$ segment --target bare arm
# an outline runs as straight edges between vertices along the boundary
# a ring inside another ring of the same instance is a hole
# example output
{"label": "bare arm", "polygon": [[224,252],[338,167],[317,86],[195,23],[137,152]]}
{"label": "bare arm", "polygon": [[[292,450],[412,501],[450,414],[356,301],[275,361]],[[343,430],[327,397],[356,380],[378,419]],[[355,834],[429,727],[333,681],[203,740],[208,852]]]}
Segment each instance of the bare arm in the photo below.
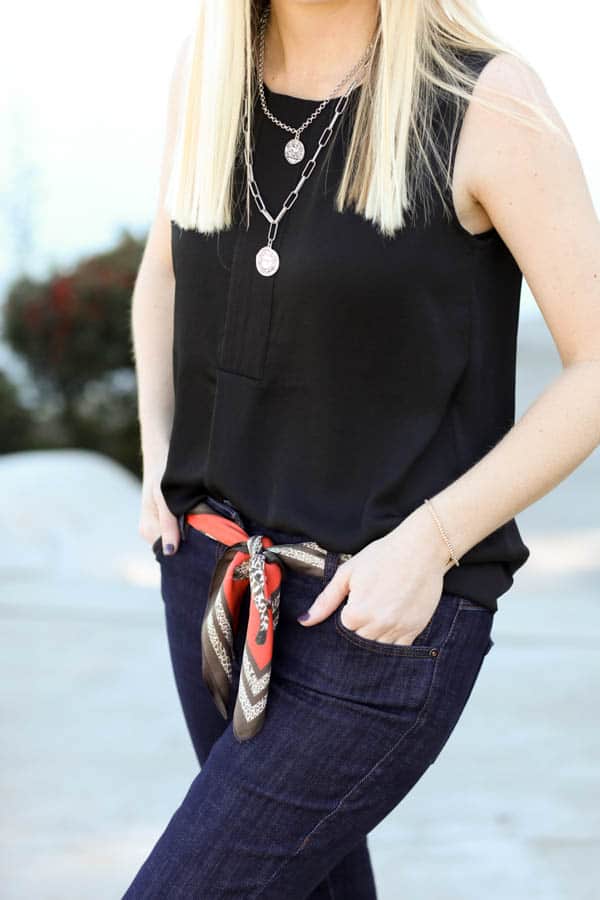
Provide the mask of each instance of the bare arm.
{"label": "bare arm", "polygon": [[474,544],[545,494],[572,472],[600,443],[600,227],[577,153],[564,125],[536,73],[506,57],[498,57],[483,71],[479,88],[483,91],[488,83],[541,103],[566,137],[533,131],[473,104],[465,119],[467,157],[474,197],[481,204],[516,259],[527,280],[555,342],[563,364],[563,371],[543,392],[502,440],[476,465],[433,499],[460,558]]}
{"label": "bare arm", "polygon": [[131,324],[138,393],[138,405],[143,463],[143,487],[139,531],[149,543],[162,534],[165,543],[178,544],[177,520],[167,508],[158,486],[165,466],[173,415],[173,380],[172,363],[174,279],[170,241],[170,221],[164,203],[181,109],[181,98],[186,60],[190,39],[189,35],[180,47],[171,77],[157,206],[148,236],[132,296]]}
{"label": "bare arm", "polygon": [[[458,557],[562,481],[600,444],[600,223],[595,212],[577,152],[538,75],[529,67],[503,53],[484,68],[474,92],[485,91],[488,85],[508,91],[514,97],[541,101],[563,135],[536,130],[473,102],[467,110],[457,152],[456,168],[467,172],[474,212],[472,220],[486,216],[498,231],[523,271],[559,351],[564,369],[497,444],[471,468],[432,499]],[[349,592],[354,602],[343,610],[343,623],[366,637],[402,644],[411,643],[429,620],[439,598],[444,575],[448,568],[448,552],[428,508],[420,506],[386,537],[373,542],[339,568],[333,578],[312,605],[309,625],[323,620]]]}

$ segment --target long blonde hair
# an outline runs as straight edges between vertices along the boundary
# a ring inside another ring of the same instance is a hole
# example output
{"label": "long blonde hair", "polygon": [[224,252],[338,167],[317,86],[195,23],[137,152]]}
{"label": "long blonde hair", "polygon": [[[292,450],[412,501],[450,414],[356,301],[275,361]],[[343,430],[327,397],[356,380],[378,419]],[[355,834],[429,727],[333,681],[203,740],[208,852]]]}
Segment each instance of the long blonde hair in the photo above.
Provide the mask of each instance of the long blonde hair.
{"label": "long blonde hair", "polygon": [[[425,173],[443,172],[445,185],[436,185],[445,206],[444,191],[449,185],[448,161],[441,156],[433,134],[432,120],[440,90],[459,102],[469,101],[477,78],[462,61],[460,51],[519,54],[494,36],[483,21],[475,0],[379,0],[375,45],[359,97],[348,153],[334,202],[339,213],[352,204],[355,211],[374,223],[388,237],[405,224],[405,215],[419,197],[426,205]],[[186,71],[182,111],[166,198],[169,215],[180,227],[209,233],[232,226],[233,172],[237,154],[252,145],[252,126],[243,128],[244,97],[255,98],[257,88],[256,57],[258,22],[267,0],[201,0]],[[523,104],[552,127],[550,119],[539,109],[523,99]],[[252,198],[246,188],[246,217]],[[522,118],[530,124],[535,120],[526,115]]]}

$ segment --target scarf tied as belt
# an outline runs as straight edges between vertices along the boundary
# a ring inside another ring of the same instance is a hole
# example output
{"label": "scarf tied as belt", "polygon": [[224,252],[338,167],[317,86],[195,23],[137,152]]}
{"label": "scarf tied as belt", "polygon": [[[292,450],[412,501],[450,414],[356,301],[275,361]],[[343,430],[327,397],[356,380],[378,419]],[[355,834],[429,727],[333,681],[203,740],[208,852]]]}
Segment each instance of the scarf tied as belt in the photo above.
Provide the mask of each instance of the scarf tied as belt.
{"label": "scarf tied as belt", "polygon": [[[264,723],[271,672],[274,636],[279,616],[280,586],[285,565],[309,574],[323,574],[327,551],[315,542],[309,541],[275,545],[268,536],[250,535],[232,519],[222,515],[207,504],[200,503],[184,516],[187,523],[225,546],[212,575],[201,629],[202,677],[220,713],[227,719],[227,708],[233,676],[232,662],[242,599],[249,584],[250,590],[249,615],[240,671],[239,686],[233,713],[233,732],[241,742],[252,737],[260,731]],[[349,558],[351,554],[340,554],[339,562]]]}

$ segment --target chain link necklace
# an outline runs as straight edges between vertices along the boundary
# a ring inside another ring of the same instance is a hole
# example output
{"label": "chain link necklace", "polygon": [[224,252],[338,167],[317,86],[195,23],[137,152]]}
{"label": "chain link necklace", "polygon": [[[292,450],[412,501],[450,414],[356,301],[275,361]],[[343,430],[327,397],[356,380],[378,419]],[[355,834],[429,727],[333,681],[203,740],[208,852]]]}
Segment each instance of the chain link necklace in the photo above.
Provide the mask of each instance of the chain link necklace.
{"label": "chain link necklace", "polygon": [[360,60],[352,68],[338,83],[331,92],[317,107],[300,126],[294,127],[283,122],[271,113],[267,105],[264,90],[264,50],[266,26],[268,21],[270,8],[268,4],[262,13],[260,21],[258,62],[257,71],[258,91],[263,112],[272,122],[285,131],[294,135],[292,139],[287,141],[284,148],[284,155],[287,162],[293,165],[297,164],[303,160],[305,155],[305,147],[299,135],[315,120],[325,107],[349,79],[363,66],[373,47],[373,42],[370,42]]}
{"label": "chain link necklace", "polygon": [[[256,266],[259,273],[264,276],[271,276],[279,269],[279,253],[272,247],[280,221],[296,200],[301,189],[316,167],[316,160],[322,149],[330,139],[335,123],[345,108],[354,82],[345,94],[340,97],[329,125],[323,131],[319,139],[316,151],[306,164],[296,185],[286,198],[277,216],[273,217],[268,211],[254,177],[253,168],[252,153],[248,154],[245,149],[244,153],[248,176],[249,188],[258,209],[269,223],[267,244],[259,249],[256,255]],[[245,115],[246,121],[248,116],[248,102],[246,98],[245,109]]]}
{"label": "chain link necklace", "polygon": [[[260,274],[267,277],[275,274],[279,268],[280,260],[279,254],[272,245],[276,237],[279,224],[284,215],[293,205],[297,199],[301,189],[316,168],[316,161],[321,151],[331,138],[335,124],[345,109],[348,102],[350,93],[359,82],[358,76],[352,81],[344,94],[340,96],[329,124],[324,129],[319,139],[316,150],[304,167],[296,185],[286,198],[278,214],[274,218],[268,211],[254,177],[252,151],[248,152],[246,142],[244,146],[244,155],[249,188],[258,209],[269,223],[267,244],[260,248],[256,255],[256,268]],[[244,108],[244,126],[246,133],[249,126],[250,106],[249,99],[246,93]],[[366,68],[368,61],[368,57],[362,62],[362,66]],[[369,52],[373,45],[372,42],[369,46]]]}

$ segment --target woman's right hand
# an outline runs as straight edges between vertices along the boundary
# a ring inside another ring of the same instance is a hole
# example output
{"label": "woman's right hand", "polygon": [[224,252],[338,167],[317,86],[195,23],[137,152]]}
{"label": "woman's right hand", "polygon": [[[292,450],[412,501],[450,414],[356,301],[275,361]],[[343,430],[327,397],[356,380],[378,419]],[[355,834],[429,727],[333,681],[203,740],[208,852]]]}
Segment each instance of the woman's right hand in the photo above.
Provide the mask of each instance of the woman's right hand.
{"label": "woman's right hand", "polygon": [[139,526],[139,531],[142,537],[151,545],[160,537],[162,537],[163,552],[167,555],[173,555],[178,549],[180,535],[177,517],[171,512],[167,506],[160,488],[161,475],[146,475],[142,485],[142,499]]}

